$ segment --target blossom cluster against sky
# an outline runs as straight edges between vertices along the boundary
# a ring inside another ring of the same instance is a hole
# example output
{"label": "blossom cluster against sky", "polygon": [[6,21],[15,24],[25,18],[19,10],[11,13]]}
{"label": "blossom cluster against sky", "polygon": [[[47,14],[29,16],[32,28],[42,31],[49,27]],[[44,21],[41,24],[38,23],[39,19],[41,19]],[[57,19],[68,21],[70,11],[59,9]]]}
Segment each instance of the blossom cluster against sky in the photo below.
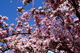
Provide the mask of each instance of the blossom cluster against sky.
{"label": "blossom cluster against sky", "polygon": [[[6,21],[8,24],[14,23],[15,25],[17,23],[15,19],[19,16],[19,13],[17,11],[17,7],[25,6],[22,4],[23,3],[18,0],[12,0],[12,3],[11,1],[10,3],[11,0],[0,0],[0,15],[5,16],[6,16],[10,19]],[[39,8],[37,7],[44,5],[42,4],[43,0],[34,0],[35,2],[34,1],[35,5],[35,8]],[[32,8],[32,3],[24,7],[26,11],[27,10],[28,10]],[[0,44],[1,45],[2,45],[1,41]],[[33,24],[33,22],[30,23]]]}
{"label": "blossom cluster against sky", "polygon": [[[13,23],[16,24],[15,18],[16,19],[19,15],[19,14],[16,9],[18,8],[16,7],[25,6],[22,4],[23,3],[18,0],[12,0],[12,3],[11,1],[10,3],[11,0],[0,0],[0,15],[9,17],[9,20],[5,22],[7,22],[9,24]],[[43,0],[33,0],[35,1],[34,4],[35,2],[35,7],[38,8],[38,7],[44,5],[42,4]],[[26,11],[27,10],[28,10],[32,8],[32,3],[24,7]]]}

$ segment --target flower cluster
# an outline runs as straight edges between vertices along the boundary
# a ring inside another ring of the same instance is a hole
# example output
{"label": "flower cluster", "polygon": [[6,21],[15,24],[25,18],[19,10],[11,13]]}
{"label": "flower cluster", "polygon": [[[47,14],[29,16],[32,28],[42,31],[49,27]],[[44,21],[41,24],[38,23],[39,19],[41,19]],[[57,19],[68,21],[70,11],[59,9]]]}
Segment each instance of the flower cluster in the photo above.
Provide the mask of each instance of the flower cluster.
{"label": "flower cluster", "polygon": [[8,18],[8,17],[0,15],[0,42],[1,40],[1,39],[5,38],[6,33],[7,35],[7,30],[3,28],[9,27],[8,26],[8,24],[4,21],[9,19]]}
{"label": "flower cluster", "polygon": [[[14,51],[12,52],[19,53],[47,53],[48,50],[50,50],[56,53],[61,53],[59,52],[68,53],[80,53],[80,18],[78,13],[80,12],[78,12],[79,10],[77,6],[75,9],[75,5],[78,5],[80,2],[79,0],[74,1],[74,0],[73,1],[69,0],[70,1],[66,0],[65,1],[63,0],[55,0],[57,1],[51,0],[46,0],[45,2],[45,6],[43,7],[40,6],[38,9],[34,8],[33,8],[28,11],[23,12],[23,8],[22,7],[18,8],[18,12],[23,13],[19,18],[16,18],[17,24],[15,27],[13,23],[8,27],[8,23],[7,25],[5,21],[4,23],[4,20],[8,20],[9,19],[5,16],[0,16],[0,38],[2,42],[6,43],[7,47],[8,47]],[[26,5],[32,1],[33,0],[24,0],[22,1],[24,5]],[[30,24],[31,19],[33,19],[33,23],[34,22],[36,23],[33,25]],[[73,5],[72,5],[75,1],[76,2],[73,7]],[[75,17],[75,19],[73,15],[77,16]],[[3,48],[1,47],[0,47],[1,50]]]}

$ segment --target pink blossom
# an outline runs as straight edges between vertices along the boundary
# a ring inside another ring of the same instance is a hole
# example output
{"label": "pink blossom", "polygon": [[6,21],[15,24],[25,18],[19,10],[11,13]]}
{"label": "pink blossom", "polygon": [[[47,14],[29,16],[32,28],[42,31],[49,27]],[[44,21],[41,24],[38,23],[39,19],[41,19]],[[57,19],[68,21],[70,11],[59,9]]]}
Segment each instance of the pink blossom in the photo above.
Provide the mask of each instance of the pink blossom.
{"label": "pink blossom", "polygon": [[79,20],[79,18],[75,18],[73,22],[75,22]]}
{"label": "pink blossom", "polygon": [[21,32],[23,30],[21,28],[17,28],[16,30],[17,32]]}
{"label": "pink blossom", "polygon": [[15,25],[13,23],[9,26],[13,27]]}
{"label": "pink blossom", "polygon": [[2,31],[3,34],[7,34],[7,31],[5,30]]}
{"label": "pink blossom", "polygon": [[8,20],[8,17],[4,16],[1,18],[4,20]]}
{"label": "pink blossom", "polygon": [[2,19],[2,15],[0,15],[0,19]]}

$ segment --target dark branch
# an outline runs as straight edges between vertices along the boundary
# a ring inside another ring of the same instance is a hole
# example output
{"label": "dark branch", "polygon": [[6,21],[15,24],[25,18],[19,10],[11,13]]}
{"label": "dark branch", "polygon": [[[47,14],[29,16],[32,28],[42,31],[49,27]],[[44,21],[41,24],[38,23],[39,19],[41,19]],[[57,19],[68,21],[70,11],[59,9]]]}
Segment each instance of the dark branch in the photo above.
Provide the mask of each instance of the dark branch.
{"label": "dark branch", "polygon": [[10,49],[8,46],[7,48],[0,50],[3,52],[4,52]]}
{"label": "dark branch", "polygon": [[20,33],[19,33],[8,35],[5,36],[7,37],[15,35],[24,34],[32,34],[29,32],[30,33],[24,32]]}
{"label": "dark branch", "polygon": [[30,34],[32,33],[23,32],[21,33],[11,34],[13,35],[24,34]]}
{"label": "dark branch", "polygon": [[[76,12],[76,15],[79,18],[79,21],[80,21],[80,13],[79,13],[78,8],[79,8],[78,5],[75,3],[75,0],[71,0],[71,2],[70,1],[71,5],[73,6]],[[72,2],[72,3],[71,2]]]}

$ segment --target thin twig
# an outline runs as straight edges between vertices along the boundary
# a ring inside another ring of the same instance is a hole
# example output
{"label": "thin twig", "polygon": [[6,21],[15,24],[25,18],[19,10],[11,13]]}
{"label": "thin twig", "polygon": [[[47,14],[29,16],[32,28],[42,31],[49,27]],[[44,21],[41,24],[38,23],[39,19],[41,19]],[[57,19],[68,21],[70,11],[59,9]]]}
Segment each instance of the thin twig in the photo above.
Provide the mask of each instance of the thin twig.
{"label": "thin twig", "polygon": [[71,3],[69,0],[70,3],[74,8],[76,12],[76,15],[79,19],[80,22],[80,14],[78,10],[78,7],[74,0],[71,0]]}

